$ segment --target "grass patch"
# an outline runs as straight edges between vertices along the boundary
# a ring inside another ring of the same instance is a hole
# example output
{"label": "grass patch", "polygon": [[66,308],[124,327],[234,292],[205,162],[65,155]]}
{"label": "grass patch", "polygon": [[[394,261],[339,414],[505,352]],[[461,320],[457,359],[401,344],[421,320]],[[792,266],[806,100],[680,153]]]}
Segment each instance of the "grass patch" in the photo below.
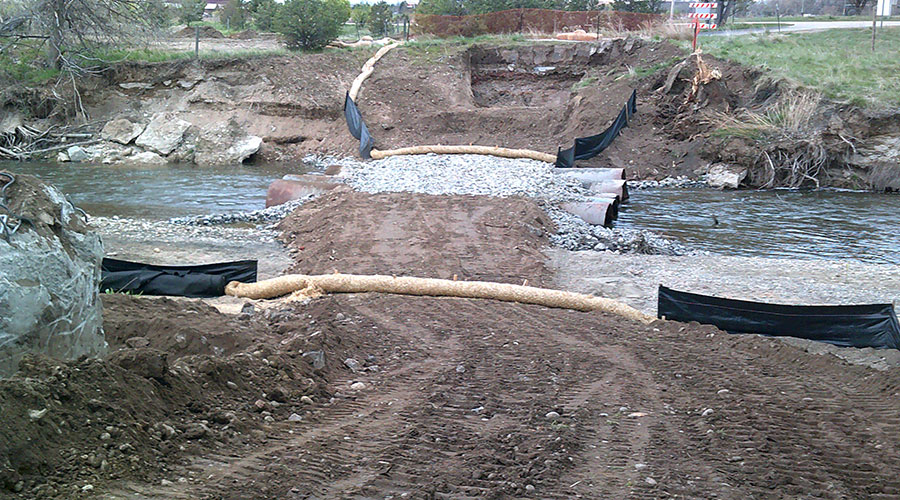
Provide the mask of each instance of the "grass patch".
{"label": "grass patch", "polygon": [[576,92],[583,89],[595,84],[599,81],[599,77],[595,75],[585,75],[582,79],[572,85],[571,92]]}
{"label": "grass patch", "polygon": [[[111,64],[121,62],[145,62],[152,63],[165,62],[177,60],[190,59],[194,57],[194,51],[177,51],[154,49],[117,49],[97,51],[85,57],[86,61],[92,61],[105,64]],[[200,60],[208,60],[265,57],[292,54],[286,49],[244,49],[224,52],[220,51],[199,51]]]}
{"label": "grass patch", "polygon": [[900,28],[878,29],[876,52],[871,52],[871,29],[840,29],[812,33],[764,34],[735,37],[708,37],[701,40],[704,52],[745,65],[761,68],[775,78],[784,78],[808,88],[818,90],[831,99],[876,107],[895,107],[900,105]]}
{"label": "grass patch", "polygon": [[653,75],[662,70],[668,68],[682,60],[682,57],[675,57],[668,60],[659,62],[649,66],[639,66],[634,68],[633,71],[628,71],[630,76],[640,79],[648,76]]}

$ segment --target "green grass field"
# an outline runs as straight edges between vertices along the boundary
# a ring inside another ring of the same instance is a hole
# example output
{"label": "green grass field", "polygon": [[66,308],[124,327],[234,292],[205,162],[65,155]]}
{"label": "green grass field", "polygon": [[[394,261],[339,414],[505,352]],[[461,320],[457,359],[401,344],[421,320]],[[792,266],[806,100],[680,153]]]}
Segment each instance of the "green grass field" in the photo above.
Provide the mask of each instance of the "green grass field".
{"label": "green grass field", "polygon": [[702,48],[704,52],[746,65],[763,69],[775,78],[783,78],[820,91],[829,98],[874,107],[894,107],[900,105],[900,28],[886,28],[878,30],[875,52],[871,51],[871,29],[841,29],[810,33],[764,34],[733,37],[707,37],[702,40]]}

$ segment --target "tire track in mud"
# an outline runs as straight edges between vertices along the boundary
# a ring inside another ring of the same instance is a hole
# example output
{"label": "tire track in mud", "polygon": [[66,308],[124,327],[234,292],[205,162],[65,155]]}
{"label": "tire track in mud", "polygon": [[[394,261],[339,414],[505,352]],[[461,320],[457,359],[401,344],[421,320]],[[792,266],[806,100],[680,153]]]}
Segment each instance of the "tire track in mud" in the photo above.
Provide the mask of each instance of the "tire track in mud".
{"label": "tire track in mud", "polygon": [[[900,457],[891,437],[900,432],[900,406],[895,399],[897,380],[877,385],[867,384],[866,378],[884,379],[885,375],[869,369],[846,365],[830,357],[810,356],[794,348],[769,339],[729,335],[704,326],[703,336],[695,334],[679,338],[677,325],[667,324],[657,342],[636,351],[642,358],[658,360],[656,378],[669,385],[669,404],[678,410],[674,416],[690,442],[685,451],[694,454],[696,460],[716,464],[716,473],[702,489],[742,492],[753,498],[779,498],[804,495],[816,498],[895,498],[900,494],[900,482],[894,473],[900,465]],[[669,493],[686,493],[698,487],[697,477],[685,469],[669,482]],[[673,464],[664,462],[664,457],[655,457],[658,466],[671,469]],[[672,449],[664,435],[662,449]]]}
{"label": "tire track in mud", "polygon": [[[659,322],[647,327],[599,313],[585,313],[487,301],[360,294],[335,300],[342,311],[373,326],[367,341],[403,350],[404,354],[367,379],[368,390],[316,410],[315,417],[295,425],[280,423],[270,427],[271,438],[255,454],[215,457],[194,468],[208,478],[197,488],[181,490],[182,498],[455,498],[662,498],[672,496],[692,498],[777,498],[804,496],[815,498],[896,498],[900,493],[900,453],[894,439],[900,431],[899,376],[846,365],[832,358],[811,355],[770,339],[730,336],[711,328]],[[339,391],[353,378],[333,381]]]}

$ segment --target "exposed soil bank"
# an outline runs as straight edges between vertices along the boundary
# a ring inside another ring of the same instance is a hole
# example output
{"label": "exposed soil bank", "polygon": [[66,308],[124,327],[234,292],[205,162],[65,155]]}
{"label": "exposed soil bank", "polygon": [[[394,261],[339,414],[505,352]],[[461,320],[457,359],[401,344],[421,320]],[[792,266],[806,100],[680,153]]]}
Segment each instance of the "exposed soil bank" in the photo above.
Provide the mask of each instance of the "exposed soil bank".
{"label": "exposed soil bank", "polygon": [[[634,88],[638,93],[638,114],[611,147],[583,166],[626,167],[628,178],[639,179],[686,175],[695,178],[705,173],[710,163],[723,162],[750,172],[746,182],[753,186],[801,183],[860,188],[898,189],[895,148],[900,140],[900,117],[896,111],[874,112],[823,101],[814,107],[808,127],[797,134],[759,140],[722,130],[720,113],[739,115],[745,110],[763,113],[781,103],[786,85],[770,82],[763,73],[706,56],[707,65],[722,75],[704,82],[695,91],[691,83],[697,65],[672,44],[631,38],[579,43],[540,42],[474,46],[414,44],[391,51],[378,64],[374,74],[364,84],[358,103],[380,149],[427,144],[473,144],[534,149],[554,153],[558,146],[568,146],[574,138],[599,133],[609,124]],[[255,161],[298,159],[307,152],[354,156],[358,145],[347,132],[341,112],[344,93],[372,50],[330,50],[319,54],[211,61],[116,65],[101,76],[84,80],[81,90],[83,107],[99,125],[119,116],[143,123],[164,110],[191,123],[186,142],[223,122],[264,139]],[[7,90],[3,105],[10,109],[18,101],[30,103],[32,116],[72,115],[72,100],[55,101],[42,92]],[[175,151],[173,158],[187,158],[189,151]]]}

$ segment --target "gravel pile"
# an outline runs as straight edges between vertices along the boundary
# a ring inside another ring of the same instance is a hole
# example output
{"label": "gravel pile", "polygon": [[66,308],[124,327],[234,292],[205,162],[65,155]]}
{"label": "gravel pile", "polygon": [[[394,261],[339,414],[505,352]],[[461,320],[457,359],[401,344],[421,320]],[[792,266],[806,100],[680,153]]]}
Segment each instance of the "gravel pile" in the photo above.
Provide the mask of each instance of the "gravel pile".
{"label": "gravel pile", "polygon": [[257,224],[276,223],[280,221],[304,203],[312,199],[313,195],[307,197],[264,209],[246,212],[240,212],[173,218],[168,220],[168,224],[196,226],[208,226],[238,223],[253,223]]}
{"label": "gravel pile", "polygon": [[554,174],[552,166],[546,163],[532,160],[498,158],[479,155],[427,155],[396,156],[365,163],[343,161],[347,183],[357,189],[366,192],[410,192],[430,194],[463,194],[497,196],[502,197],[523,196],[545,200],[555,203],[582,199],[585,193],[579,181]]}
{"label": "gravel pile", "polygon": [[544,205],[544,209],[557,226],[557,234],[550,236],[551,243],[555,246],[574,251],[584,250],[609,251],[620,253],[635,253],[659,255],[683,255],[691,253],[690,249],[679,243],[662,237],[652,232],[630,229],[612,229],[588,224],[578,217],[551,205]]}
{"label": "gravel pile", "polygon": [[684,176],[668,177],[659,181],[655,180],[644,180],[628,181],[627,185],[629,189],[634,190],[661,188],[682,188],[707,187],[707,184],[703,181],[692,180]]}

